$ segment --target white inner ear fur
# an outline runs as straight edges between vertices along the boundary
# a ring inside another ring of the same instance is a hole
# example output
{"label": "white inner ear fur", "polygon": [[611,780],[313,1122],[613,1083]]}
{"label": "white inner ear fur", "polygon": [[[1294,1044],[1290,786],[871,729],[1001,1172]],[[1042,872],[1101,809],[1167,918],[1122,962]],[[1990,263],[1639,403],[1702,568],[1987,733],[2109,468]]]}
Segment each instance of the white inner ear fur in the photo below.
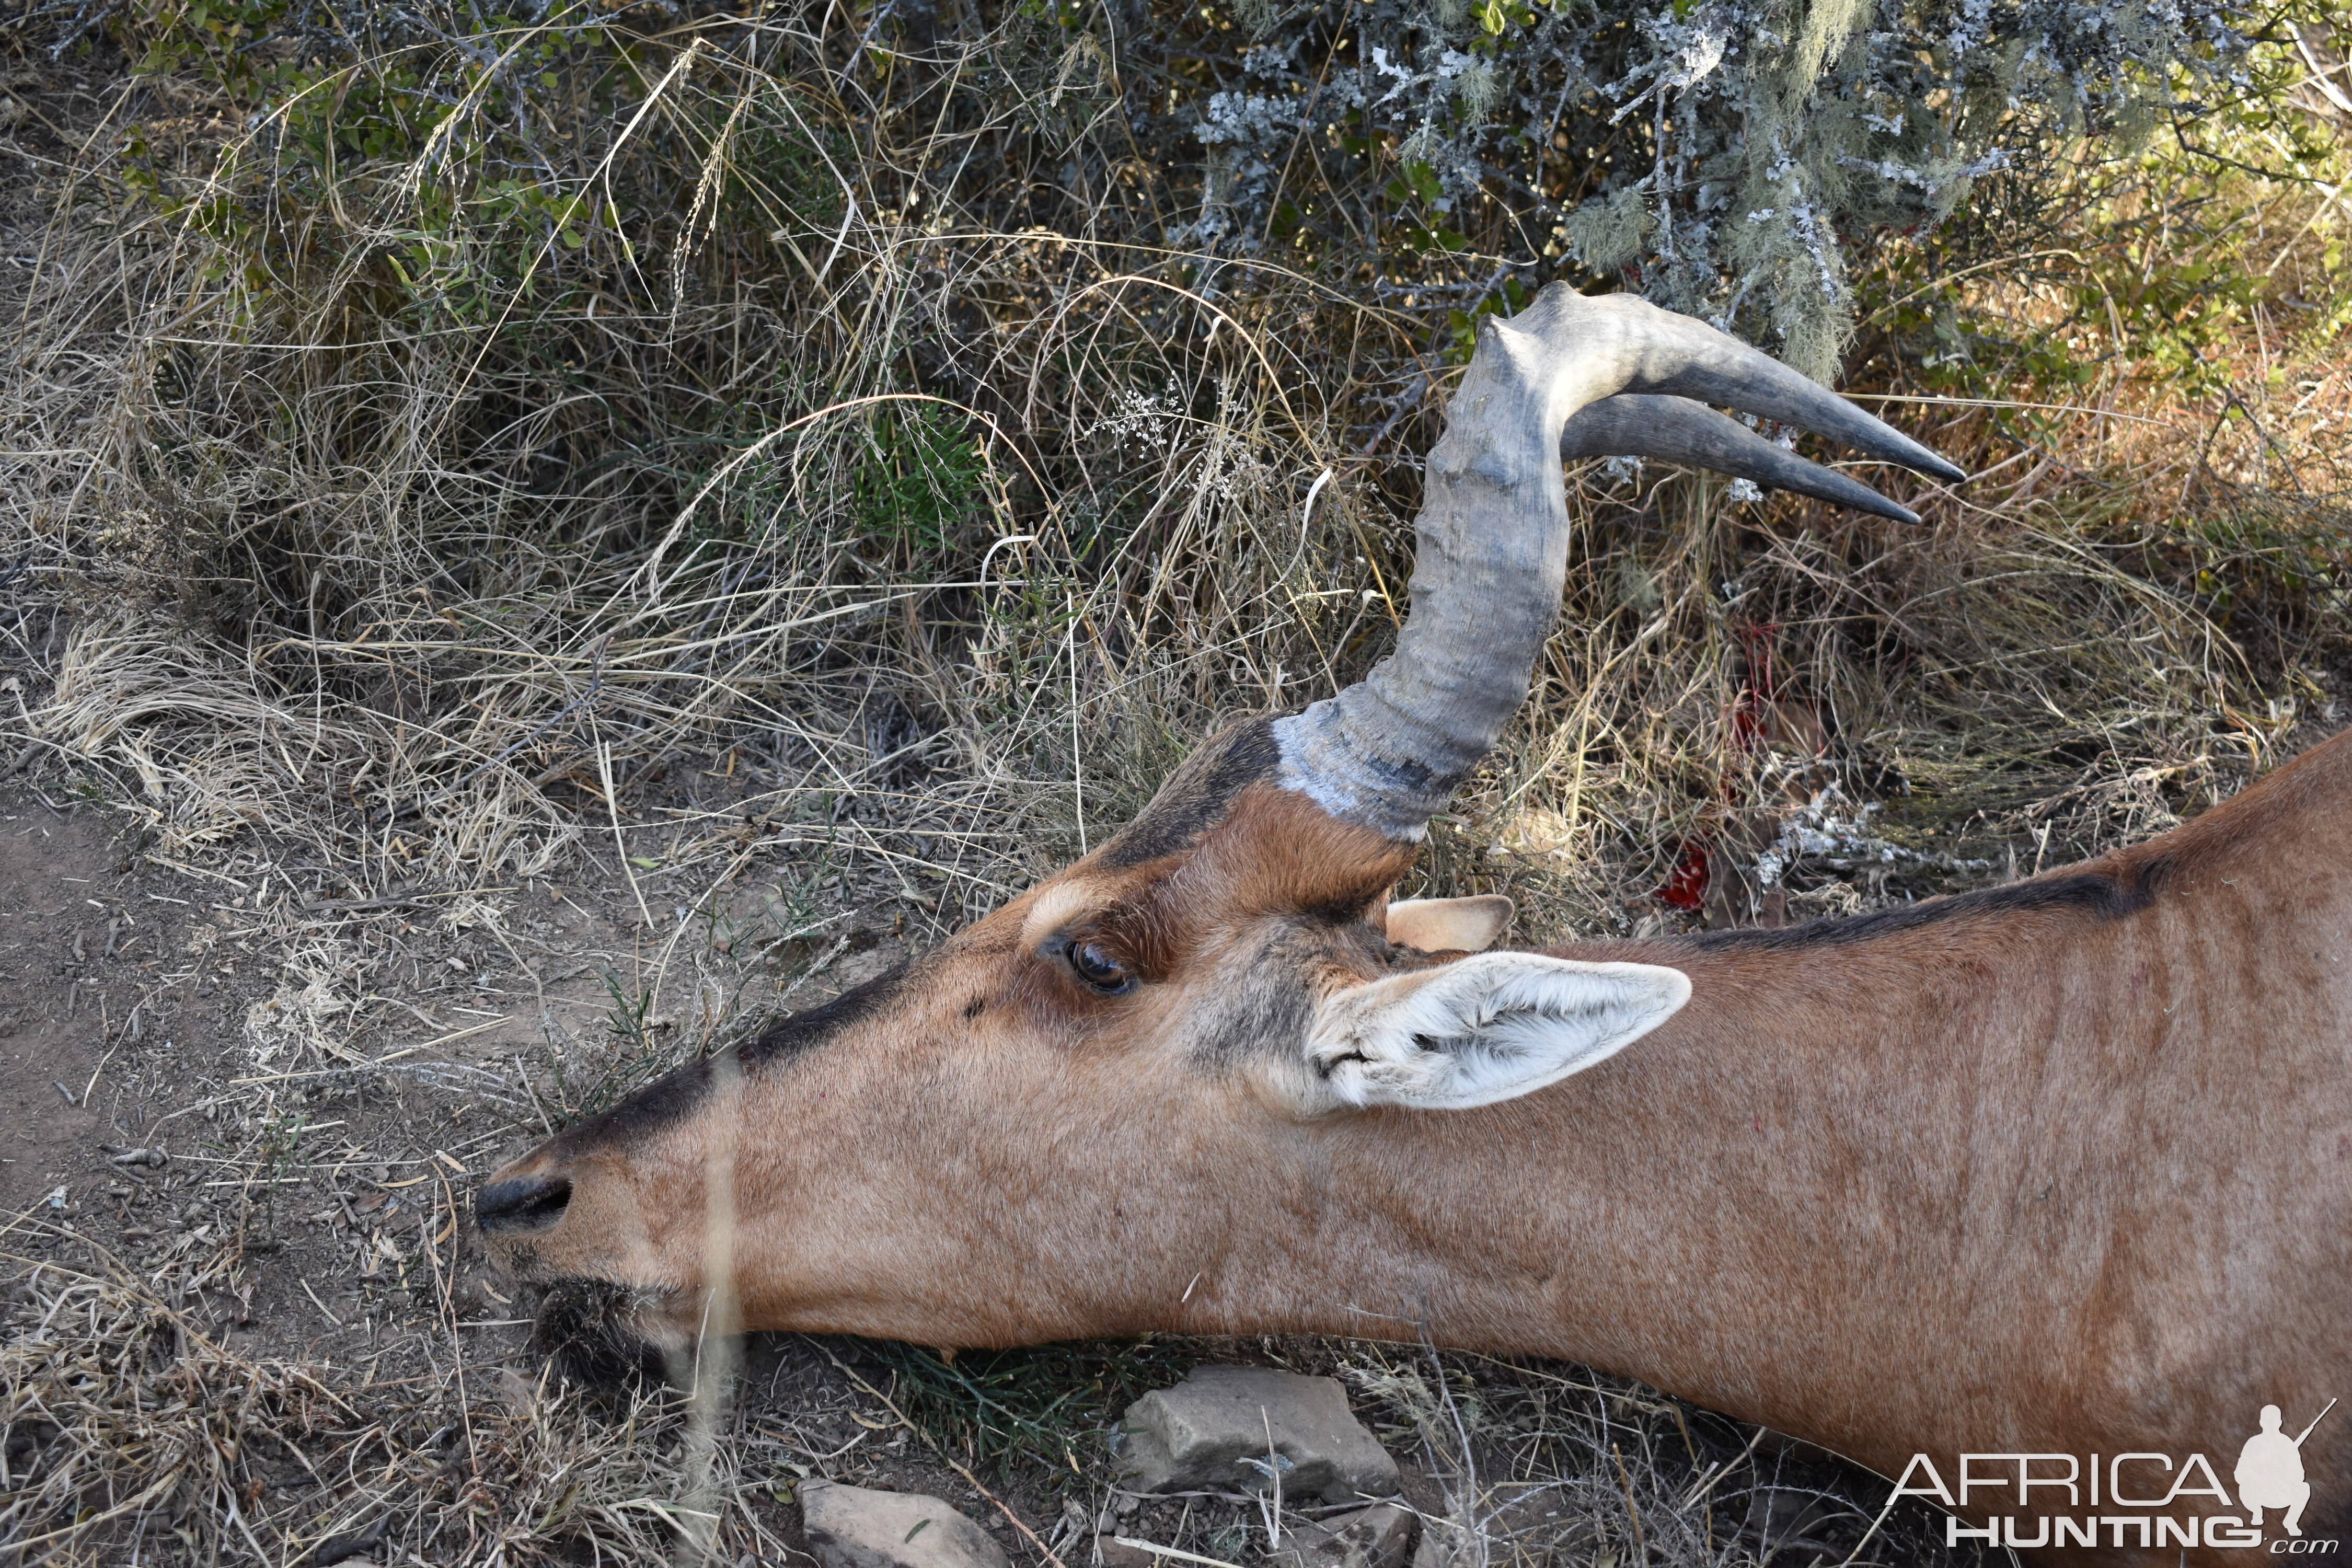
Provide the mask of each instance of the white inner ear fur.
{"label": "white inner ear fur", "polygon": [[1510,899],[1496,894],[1454,899],[1404,900],[1390,903],[1385,913],[1388,940],[1426,953],[1454,950],[1471,952],[1483,952],[1503,934],[1515,910]]}
{"label": "white inner ear fur", "polygon": [[1434,969],[1393,976],[1337,992],[1320,1005],[1307,1040],[1308,1063],[1332,1104],[1465,1110],[1525,1095],[1604,1060],[1667,1019],[1687,1002],[1691,990],[1687,976],[1674,968],[1623,963],[1584,963],[1519,952],[1476,955]]}

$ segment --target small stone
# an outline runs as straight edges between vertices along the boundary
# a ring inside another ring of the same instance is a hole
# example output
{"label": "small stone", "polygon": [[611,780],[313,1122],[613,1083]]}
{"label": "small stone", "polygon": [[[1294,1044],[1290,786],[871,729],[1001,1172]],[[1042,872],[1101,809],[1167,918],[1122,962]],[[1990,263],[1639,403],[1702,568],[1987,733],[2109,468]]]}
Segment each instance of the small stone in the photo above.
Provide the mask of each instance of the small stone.
{"label": "small stone", "polygon": [[1103,1568],[1173,1568],[1173,1561],[1155,1554],[1138,1547],[1123,1544],[1111,1534],[1106,1533],[1096,1536],[1096,1558]]}
{"label": "small stone", "polygon": [[1395,1495],[1400,1471],[1393,1460],[1349,1411],[1340,1385],[1332,1379],[1246,1367],[1202,1366],[1174,1387],[1149,1393],[1130,1405],[1121,1423],[1121,1477],[1140,1491],[1271,1488],[1277,1468],[1286,1499],[1319,1496],[1336,1503]]}
{"label": "small stone", "polygon": [[829,1482],[809,1482],[799,1489],[809,1549],[823,1568],[1010,1568],[1005,1552],[977,1525],[941,1499],[921,1494],[887,1492]]}
{"label": "small stone", "polygon": [[1283,1544],[1269,1561],[1285,1568],[1403,1568],[1414,1546],[1418,1521],[1409,1510],[1388,1504],[1297,1526],[1287,1531]]}

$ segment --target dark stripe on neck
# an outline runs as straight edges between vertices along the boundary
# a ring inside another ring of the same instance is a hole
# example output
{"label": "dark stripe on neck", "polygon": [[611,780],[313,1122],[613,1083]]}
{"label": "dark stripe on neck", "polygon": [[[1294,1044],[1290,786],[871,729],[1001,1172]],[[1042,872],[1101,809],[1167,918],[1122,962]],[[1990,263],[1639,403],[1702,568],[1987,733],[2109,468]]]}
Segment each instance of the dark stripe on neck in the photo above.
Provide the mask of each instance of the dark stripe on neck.
{"label": "dark stripe on neck", "polygon": [[2041,912],[2076,911],[2104,921],[2128,917],[2148,908],[2173,867],[2168,856],[2153,856],[2118,876],[2090,872],[2058,875],[1889,909],[1861,916],[1822,919],[1786,928],[1745,928],[1695,933],[1676,940],[1701,952],[1775,951],[1853,945],[1971,917],[1997,917]]}

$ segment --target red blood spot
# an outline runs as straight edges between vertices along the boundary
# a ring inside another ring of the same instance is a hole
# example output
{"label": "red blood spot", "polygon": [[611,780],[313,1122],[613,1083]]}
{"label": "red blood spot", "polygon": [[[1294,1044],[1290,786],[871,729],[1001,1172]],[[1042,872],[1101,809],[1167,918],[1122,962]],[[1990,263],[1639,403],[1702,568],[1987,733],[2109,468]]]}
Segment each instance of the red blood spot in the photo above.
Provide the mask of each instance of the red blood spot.
{"label": "red blood spot", "polygon": [[1700,841],[1685,841],[1675,870],[1654,895],[1672,907],[1687,911],[1701,909],[1709,879],[1708,855]]}
{"label": "red blood spot", "polygon": [[1748,679],[1734,700],[1730,719],[1733,741],[1742,753],[1753,751],[1759,741],[1766,739],[1762,710],[1778,698],[1774,648],[1780,626],[1777,623],[1753,623],[1738,628]]}

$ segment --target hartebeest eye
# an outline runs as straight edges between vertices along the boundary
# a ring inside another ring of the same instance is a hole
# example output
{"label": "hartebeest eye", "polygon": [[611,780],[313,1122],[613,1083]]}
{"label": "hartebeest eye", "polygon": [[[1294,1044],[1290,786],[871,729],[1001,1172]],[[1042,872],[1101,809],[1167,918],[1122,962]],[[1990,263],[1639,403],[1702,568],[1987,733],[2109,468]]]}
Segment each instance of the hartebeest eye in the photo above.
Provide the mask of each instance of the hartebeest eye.
{"label": "hartebeest eye", "polygon": [[1136,982],[1136,976],[1117,955],[1097,942],[1081,939],[1071,942],[1066,950],[1066,959],[1074,973],[1090,988],[1106,994],[1119,994],[1130,989]]}

